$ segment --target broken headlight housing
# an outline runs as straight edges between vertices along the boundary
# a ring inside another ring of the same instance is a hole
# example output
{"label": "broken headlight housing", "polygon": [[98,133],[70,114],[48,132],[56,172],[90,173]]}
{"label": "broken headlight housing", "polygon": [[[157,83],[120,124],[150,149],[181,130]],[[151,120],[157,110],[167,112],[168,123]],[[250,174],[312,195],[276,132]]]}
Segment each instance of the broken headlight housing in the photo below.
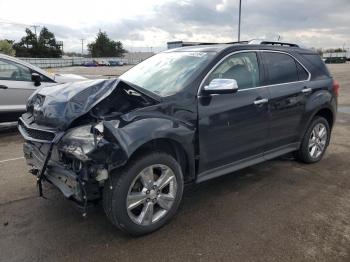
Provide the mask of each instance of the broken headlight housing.
{"label": "broken headlight housing", "polygon": [[100,123],[94,126],[90,125],[86,125],[74,128],[70,130],[65,134],[61,140],[58,145],[59,150],[75,157],[82,161],[89,160],[88,154],[94,150],[95,150],[98,144],[103,138],[103,125],[104,124]]}

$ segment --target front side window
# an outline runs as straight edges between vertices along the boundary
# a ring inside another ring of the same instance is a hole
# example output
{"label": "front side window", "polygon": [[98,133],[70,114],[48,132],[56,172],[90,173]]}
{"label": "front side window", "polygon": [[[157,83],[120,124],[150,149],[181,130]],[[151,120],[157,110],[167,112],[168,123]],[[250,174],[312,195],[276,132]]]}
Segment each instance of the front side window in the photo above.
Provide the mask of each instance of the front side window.
{"label": "front side window", "polygon": [[290,56],[286,54],[280,53],[267,52],[263,52],[263,58],[268,70],[269,78],[269,84],[271,85],[298,81],[299,79],[297,69],[296,61]]}
{"label": "front side window", "polygon": [[24,66],[14,62],[1,59],[0,60],[0,80],[24,81],[31,81],[31,74],[30,69]]}
{"label": "front side window", "polygon": [[162,96],[167,96],[175,94],[184,88],[190,78],[195,76],[208,63],[215,54],[212,52],[183,52],[166,52],[158,54],[146,60],[132,68],[121,76],[120,79],[132,83],[156,94]]}
{"label": "front side window", "polygon": [[240,89],[245,89],[260,86],[260,78],[258,62],[257,56],[255,52],[243,52],[241,53],[233,54],[233,55],[225,59],[208,77],[205,82],[205,85],[207,85],[214,79],[233,79],[237,81],[238,87]]}

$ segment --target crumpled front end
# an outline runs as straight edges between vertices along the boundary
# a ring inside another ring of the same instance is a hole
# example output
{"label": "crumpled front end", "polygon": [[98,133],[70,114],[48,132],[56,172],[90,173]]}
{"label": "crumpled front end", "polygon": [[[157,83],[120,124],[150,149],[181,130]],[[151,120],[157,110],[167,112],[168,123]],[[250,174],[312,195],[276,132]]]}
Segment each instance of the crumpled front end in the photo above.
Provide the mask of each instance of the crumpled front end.
{"label": "crumpled front end", "polygon": [[[91,80],[64,84],[40,89],[29,98],[27,105],[27,112],[20,118],[18,127],[20,132],[26,141],[24,145],[24,154],[30,168],[30,172],[37,176],[40,195],[42,191],[41,186],[41,181],[47,181],[59,188],[66,197],[85,204],[89,200],[95,200],[101,197],[101,189],[111,170],[127,162],[127,155],[113,135],[103,135],[104,121],[114,120],[117,124],[120,116],[133,110],[153,105],[155,100],[144,94],[133,89],[131,85],[116,79],[107,80]],[[117,128],[116,124],[113,128]]]}
{"label": "crumpled front end", "polygon": [[41,183],[44,181],[51,183],[61,191],[65,197],[75,201],[85,208],[88,202],[98,200],[102,197],[102,188],[105,182],[108,178],[111,170],[123,164],[127,161],[127,157],[125,153],[115,140],[111,142],[107,140],[103,135],[103,124],[89,124],[69,129],[64,132],[55,130],[40,126],[32,122],[33,117],[30,113],[26,113],[20,118],[18,127],[21,134],[26,140],[23,147],[25,157],[31,173],[37,177],[39,191],[41,191]]}
{"label": "crumpled front end", "polygon": [[[46,181],[57,187],[66,197],[75,201],[82,205],[86,209],[88,201],[95,201],[102,198],[102,189],[106,184],[112,171],[123,166],[138,148],[154,140],[168,138],[172,141],[184,145],[184,149],[189,156],[194,156],[192,144],[195,131],[195,124],[174,118],[169,112],[176,112],[179,116],[188,111],[173,109],[170,102],[164,103],[155,96],[147,94],[131,84],[116,80],[102,80],[63,85],[51,90],[43,89],[33,95],[28,102],[27,111],[19,120],[18,128],[25,140],[24,149],[24,154],[30,168],[30,172],[37,177],[39,193],[42,193],[42,182]],[[192,161],[189,165],[189,170],[195,170]]]}
{"label": "crumpled front end", "polygon": [[[116,135],[122,115],[131,111],[153,105],[157,102],[148,96],[135,90],[128,84],[116,79],[112,80],[97,80],[72,83],[56,86],[50,89],[44,88],[37,91],[28,101],[27,108],[28,112],[19,119],[18,128],[25,140],[24,149],[24,154],[31,173],[37,177],[39,192],[42,196],[42,182],[46,181],[57,187],[66,197],[75,201],[86,207],[88,201],[95,201],[102,197],[102,189],[112,170],[126,163],[128,157],[126,146],[122,147]],[[105,122],[109,122],[109,129],[105,127]]]}

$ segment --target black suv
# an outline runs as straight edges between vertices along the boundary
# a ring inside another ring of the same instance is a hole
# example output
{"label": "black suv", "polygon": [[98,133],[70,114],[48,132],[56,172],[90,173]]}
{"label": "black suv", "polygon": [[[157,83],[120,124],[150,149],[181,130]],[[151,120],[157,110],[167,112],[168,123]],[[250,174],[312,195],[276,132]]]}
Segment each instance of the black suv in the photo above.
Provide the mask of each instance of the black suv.
{"label": "black suv", "polygon": [[27,104],[27,112],[19,119],[19,129],[25,140],[24,153],[33,174],[37,176],[39,191],[42,196],[42,180],[54,185],[68,198],[78,203],[83,208],[84,216],[90,204],[102,200],[105,213],[112,223],[130,234],[139,235],[149,233],[161,227],[174,215],[179,206],[182,197],[184,184],[202,182],[294,151],[297,158],[306,163],[315,163],[321,159],[329,143],[332,128],[335,121],[339,84],[333,80],[318,54],[291,44],[269,42],[255,44],[223,44],[187,47],[166,51],[156,55],[137,65],[122,75],[119,79],[83,81],[42,88],[31,96]]}

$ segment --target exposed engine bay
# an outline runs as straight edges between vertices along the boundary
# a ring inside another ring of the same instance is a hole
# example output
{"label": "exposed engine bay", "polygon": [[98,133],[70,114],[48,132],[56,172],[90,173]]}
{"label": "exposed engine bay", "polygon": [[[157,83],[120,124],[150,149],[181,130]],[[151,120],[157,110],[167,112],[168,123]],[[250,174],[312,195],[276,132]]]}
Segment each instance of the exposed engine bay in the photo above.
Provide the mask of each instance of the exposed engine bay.
{"label": "exposed engine bay", "polygon": [[126,113],[127,113],[139,108],[143,108],[154,104],[154,100],[152,100],[141,93],[138,92],[123,82],[118,83],[122,87],[114,90],[111,94],[96,105],[86,114],[80,117],[73,122],[70,127],[78,126],[84,123],[90,123],[102,121],[107,121],[115,119]]}

